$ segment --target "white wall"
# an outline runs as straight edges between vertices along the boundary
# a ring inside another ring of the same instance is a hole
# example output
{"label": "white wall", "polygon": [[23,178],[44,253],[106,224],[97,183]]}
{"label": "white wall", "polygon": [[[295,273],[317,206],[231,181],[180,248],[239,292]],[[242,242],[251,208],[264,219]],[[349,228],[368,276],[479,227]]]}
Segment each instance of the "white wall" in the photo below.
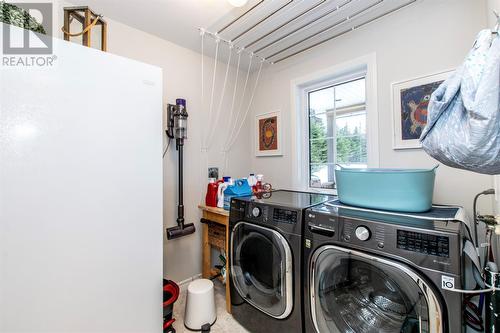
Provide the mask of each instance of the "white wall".
{"label": "white wall", "polygon": [[[194,222],[197,229],[196,233],[183,238],[169,241],[164,233],[164,276],[178,282],[201,273],[201,236],[200,213],[197,207],[205,193],[207,179],[206,162],[201,151],[201,133],[207,125],[204,112],[208,112],[207,98],[202,111],[201,92],[201,58],[200,54],[113,20],[102,13],[108,23],[108,52],[158,66],[163,69],[163,102],[175,103],[175,98],[186,98],[189,115],[188,126],[188,139],[185,146],[184,171],[184,199],[186,223]],[[175,149],[175,141],[173,141],[164,160],[164,228],[172,227],[176,224],[177,202],[177,153]],[[224,172],[235,177],[248,175],[250,168],[250,158],[247,152],[250,132],[245,126],[229,157],[228,169]],[[209,165],[223,167],[222,141],[226,132],[225,127],[227,122],[228,102],[226,98],[218,127],[214,137],[214,143],[208,155]],[[205,58],[207,69],[205,73],[206,87],[209,87],[214,59]],[[226,63],[219,63],[216,92],[220,92]],[[69,5],[61,2],[57,11],[59,18],[59,26],[57,30],[62,39],[60,28],[63,24],[62,15],[62,7]],[[235,71],[232,67],[229,75],[231,80],[228,84],[228,95],[234,81]],[[214,47],[213,41],[207,39],[206,47]],[[193,34],[197,34],[197,30],[193,28]],[[240,73],[240,78],[245,76]]]}
{"label": "white wall", "polygon": [[[376,53],[377,63],[377,102],[379,117],[379,158],[381,167],[417,168],[434,166],[438,163],[421,150],[396,151],[392,149],[391,83],[439,72],[455,68],[461,63],[474,41],[476,34],[486,26],[486,0],[421,0],[415,4],[360,29],[344,35],[308,52],[271,67],[263,73],[262,83],[258,91],[254,109],[256,114],[278,109],[282,109],[284,157],[275,157],[253,158],[253,169],[265,175],[265,179],[278,188],[289,188],[293,186],[292,157],[291,116],[291,82],[297,78],[328,68],[371,53]],[[492,186],[492,177],[440,166],[437,175],[434,202],[464,205],[470,214],[473,195]],[[492,210],[491,201],[486,201],[485,210]],[[251,151],[254,147],[252,142]]]}

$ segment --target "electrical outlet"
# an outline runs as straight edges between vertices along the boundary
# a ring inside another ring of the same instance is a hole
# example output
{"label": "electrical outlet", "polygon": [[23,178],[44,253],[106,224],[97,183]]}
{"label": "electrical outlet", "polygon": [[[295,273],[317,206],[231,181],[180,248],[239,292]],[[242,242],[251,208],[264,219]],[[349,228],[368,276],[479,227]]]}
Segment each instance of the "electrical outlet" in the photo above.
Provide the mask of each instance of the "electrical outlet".
{"label": "electrical outlet", "polygon": [[209,167],[208,170],[208,178],[213,178],[217,180],[218,178],[219,180],[219,168],[217,167]]}

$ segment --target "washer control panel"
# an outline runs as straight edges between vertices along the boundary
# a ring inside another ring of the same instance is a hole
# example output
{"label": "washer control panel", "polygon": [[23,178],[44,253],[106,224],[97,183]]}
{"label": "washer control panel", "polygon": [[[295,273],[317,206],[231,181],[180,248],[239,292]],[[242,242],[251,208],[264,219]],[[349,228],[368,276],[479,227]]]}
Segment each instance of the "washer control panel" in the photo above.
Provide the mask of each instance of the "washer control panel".
{"label": "washer control panel", "polygon": [[394,217],[390,215],[361,212],[356,212],[327,205],[322,205],[306,210],[304,230],[306,249],[314,249],[320,246],[327,244],[397,259],[430,270],[454,274],[459,274],[461,269],[461,249],[462,239],[465,232],[459,223],[449,223],[449,221],[423,221],[419,219]]}
{"label": "washer control panel", "polygon": [[385,248],[386,244],[387,231],[385,228],[384,224],[372,223],[368,221],[357,220],[346,218],[342,218],[343,223],[342,234],[341,238],[344,242],[358,245],[369,248],[380,250]]}
{"label": "washer control panel", "polygon": [[397,248],[402,249],[409,251],[421,253],[441,257],[449,258],[450,248],[449,242],[449,237],[422,233],[410,231],[402,230],[397,230]]}
{"label": "washer control panel", "polygon": [[364,226],[358,226],[355,231],[355,234],[358,239],[362,241],[366,241],[370,239],[371,235],[371,232],[368,227]]}

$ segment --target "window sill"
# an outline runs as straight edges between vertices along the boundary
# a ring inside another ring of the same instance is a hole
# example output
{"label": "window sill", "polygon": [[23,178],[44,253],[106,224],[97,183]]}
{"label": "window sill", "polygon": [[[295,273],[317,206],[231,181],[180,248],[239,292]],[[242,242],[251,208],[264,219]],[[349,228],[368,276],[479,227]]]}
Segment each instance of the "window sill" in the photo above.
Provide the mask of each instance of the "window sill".
{"label": "window sill", "polygon": [[332,195],[337,196],[337,190],[335,189],[331,189],[313,188],[309,187],[305,190],[312,193],[324,194],[328,195]]}

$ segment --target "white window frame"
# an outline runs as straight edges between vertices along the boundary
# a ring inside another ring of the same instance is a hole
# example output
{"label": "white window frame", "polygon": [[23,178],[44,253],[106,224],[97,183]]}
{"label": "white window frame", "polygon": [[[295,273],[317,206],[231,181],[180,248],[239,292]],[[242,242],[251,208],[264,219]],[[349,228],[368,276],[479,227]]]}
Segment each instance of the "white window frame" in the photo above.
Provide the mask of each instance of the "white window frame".
{"label": "white window frame", "polygon": [[377,105],[377,96],[376,55],[373,53],[326,69],[291,81],[292,143],[291,156],[294,163],[293,170],[294,180],[293,187],[299,190],[332,194],[336,194],[336,190],[310,187],[309,144],[309,124],[308,93],[323,88],[336,85],[364,77],[366,85],[366,110],[367,118],[366,122],[367,140],[367,153],[368,167],[373,168],[379,167],[379,143],[378,131],[379,123]]}

